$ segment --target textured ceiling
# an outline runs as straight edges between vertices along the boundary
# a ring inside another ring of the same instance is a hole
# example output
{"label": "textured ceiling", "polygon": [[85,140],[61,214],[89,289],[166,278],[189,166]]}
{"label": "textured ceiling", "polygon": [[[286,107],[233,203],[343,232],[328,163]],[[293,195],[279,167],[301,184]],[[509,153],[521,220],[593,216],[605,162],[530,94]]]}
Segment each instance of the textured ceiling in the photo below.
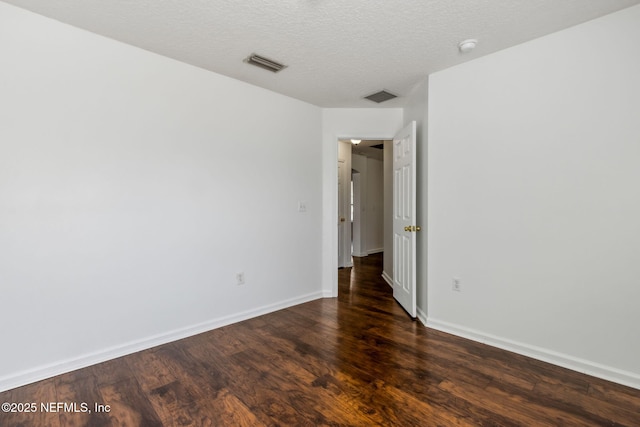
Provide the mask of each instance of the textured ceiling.
{"label": "textured ceiling", "polygon": [[[640,0],[315,0],[4,0],[9,3],[87,30],[169,57],[324,107],[372,107],[378,105],[362,98],[383,88],[401,97],[379,105],[384,107],[403,106],[405,97],[419,81],[432,72],[566,28],[635,4]],[[254,52],[284,63],[289,67],[276,74],[242,63],[243,58]],[[460,54],[457,49],[458,42],[467,38],[479,38],[478,48],[470,54]]]}

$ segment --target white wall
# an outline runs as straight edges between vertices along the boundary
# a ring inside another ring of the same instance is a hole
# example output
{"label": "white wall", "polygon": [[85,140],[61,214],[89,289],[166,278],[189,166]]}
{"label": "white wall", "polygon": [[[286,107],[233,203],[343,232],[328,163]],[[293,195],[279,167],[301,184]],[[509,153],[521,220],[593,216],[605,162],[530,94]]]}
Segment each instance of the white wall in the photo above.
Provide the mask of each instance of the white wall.
{"label": "white wall", "polygon": [[401,108],[376,108],[368,109],[328,108],[322,110],[323,151],[322,155],[323,167],[323,196],[322,203],[323,207],[322,272],[322,280],[323,290],[326,296],[337,296],[337,189],[337,175],[338,139],[358,138],[363,139],[392,139],[396,132],[402,128],[402,116],[403,112]]}
{"label": "white wall", "polygon": [[[321,296],[322,188],[321,109],[240,82],[137,49],[0,3],[0,93],[0,264],[2,344],[0,355],[0,390],[233,321]],[[235,272],[244,271],[247,285],[235,286]],[[306,201],[307,213],[298,213],[298,201]]]}
{"label": "white wall", "polygon": [[384,227],[384,195],[383,191],[384,187],[383,183],[384,173],[382,161],[372,158],[366,158],[367,165],[366,210],[366,223],[365,227],[366,231],[366,252],[369,254],[384,251],[383,231]]}
{"label": "white wall", "polygon": [[[429,325],[472,337],[640,388],[640,313],[638,309],[640,266],[640,62],[636,41],[640,40],[640,5],[432,75],[429,83],[428,230],[428,311]],[[461,279],[462,293],[451,291],[452,276]]]}
{"label": "white wall", "polygon": [[[366,256],[373,253],[384,251],[383,233],[384,201],[383,194],[383,162],[363,155],[352,154],[352,169],[359,172],[354,175],[354,216],[353,239],[353,256]],[[359,176],[359,186],[357,191],[355,175]]]}
{"label": "white wall", "polygon": [[411,121],[416,121],[416,180],[417,184],[416,193],[416,207],[417,225],[421,227],[422,231],[416,234],[416,303],[418,316],[422,322],[427,323],[427,270],[428,266],[427,257],[427,235],[429,234],[427,213],[428,189],[427,177],[428,157],[428,80],[426,78],[413,88],[404,111],[404,123],[406,127]]}
{"label": "white wall", "polygon": [[353,196],[354,208],[352,228],[353,228],[353,246],[352,255],[360,257],[367,255],[367,229],[368,217],[367,206],[368,202],[367,197],[368,180],[367,161],[367,157],[352,153],[352,166]]}

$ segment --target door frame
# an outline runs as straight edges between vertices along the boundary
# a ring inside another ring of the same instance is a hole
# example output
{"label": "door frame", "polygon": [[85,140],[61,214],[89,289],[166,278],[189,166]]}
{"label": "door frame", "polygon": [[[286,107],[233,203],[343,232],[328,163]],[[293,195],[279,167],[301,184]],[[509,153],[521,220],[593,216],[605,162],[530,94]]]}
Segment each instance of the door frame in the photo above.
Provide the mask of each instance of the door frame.
{"label": "door frame", "polygon": [[[331,210],[331,224],[337,224],[339,219],[338,180],[339,145],[341,141],[353,139],[368,140],[384,140],[386,141],[393,140],[396,134],[403,127],[402,126],[391,134],[372,134],[368,135],[340,134],[336,135],[332,145],[332,154],[331,156],[333,160],[330,164],[332,182],[330,186],[330,193],[332,203]],[[330,294],[324,297],[338,297],[338,258],[339,244],[338,227],[335,226],[329,229],[331,236],[331,253],[333,254],[330,259],[330,275],[332,288]]]}
{"label": "door frame", "polygon": [[322,194],[320,219],[322,224],[322,235],[319,249],[321,257],[320,273],[321,291],[322,297],[329,298],[338,296],[338,276],[337,257],[338,229],[336,225],[338,220],[337,194],[338,140],[355,138],[360,139],[376,139],[391,140],[394,136],[404,125],[404,109],[400,107],[388,108],[325,108],[321,109],[321,120],[319,124],[321,131],[320,142],[321,148]]}

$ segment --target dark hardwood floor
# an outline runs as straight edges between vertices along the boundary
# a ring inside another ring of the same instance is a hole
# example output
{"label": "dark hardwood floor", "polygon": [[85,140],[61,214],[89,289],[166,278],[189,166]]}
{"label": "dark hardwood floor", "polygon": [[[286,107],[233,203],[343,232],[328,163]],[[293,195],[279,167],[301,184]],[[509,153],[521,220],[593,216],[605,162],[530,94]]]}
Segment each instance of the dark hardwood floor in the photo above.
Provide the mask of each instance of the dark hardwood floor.
{"label": "dark hardwood floor", "polygon": [[[513,425],[640,426],[640,391],[615,384],[433,330],[411,320],[392,298],[390,287],[381,279],[381,254],[355,260],[355,268],[339,270],[340,298],[314,301],[2,393],[0,402],[37,403],[36,413],[0,413],[0,426],[253,426],[270,425],[295,426],[345,425],[442,426],[509,426]],[[54,407],[59,412],[44,412],[41,403],[60,402],[78,406]],[[109,412],[96,412],[95,404],[109,405]]]}

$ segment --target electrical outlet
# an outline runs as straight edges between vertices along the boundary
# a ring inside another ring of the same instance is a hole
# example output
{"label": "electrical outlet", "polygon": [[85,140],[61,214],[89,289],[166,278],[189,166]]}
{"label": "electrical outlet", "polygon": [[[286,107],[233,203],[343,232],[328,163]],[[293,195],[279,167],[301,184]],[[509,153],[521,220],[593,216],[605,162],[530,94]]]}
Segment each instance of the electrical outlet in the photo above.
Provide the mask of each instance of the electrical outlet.
{"label": "electrical outlet", "polygon": [[452,290],[457,292],[461,292],[462,291],[461,286],[461,282],[459,278],[454,277],[452,280]]}
{"label": "electrical outlet", "polygon": [[306,201],[299,201],[298,204],[298,212],[302,213],[306,213],[307,211],[307,206]]}
{"label": "electrical outlet", "polygon": [[239,285],[244,285],[245,283],[245,277],[244,272],[240,272],[236,274],[236,283],[239,287]]}

